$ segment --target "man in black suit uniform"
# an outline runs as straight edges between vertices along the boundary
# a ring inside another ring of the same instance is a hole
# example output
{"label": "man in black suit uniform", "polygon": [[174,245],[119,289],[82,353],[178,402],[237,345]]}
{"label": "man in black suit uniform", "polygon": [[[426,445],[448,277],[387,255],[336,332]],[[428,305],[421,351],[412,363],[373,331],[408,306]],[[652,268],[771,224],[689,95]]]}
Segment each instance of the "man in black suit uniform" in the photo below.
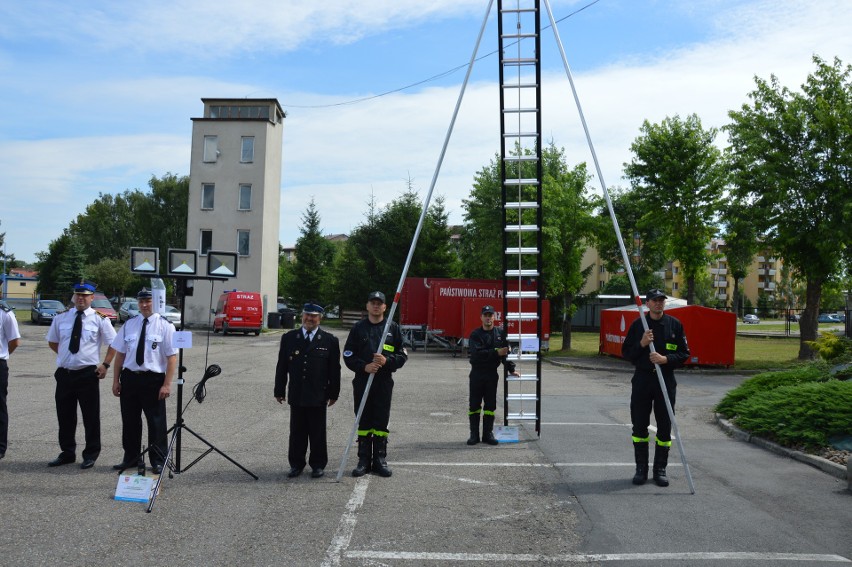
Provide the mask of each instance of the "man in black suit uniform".
{"label": "man in black suit uniform", "polygon": [[[287,333],[282,337],[276,369],[274,395],[280,405],[287,401],[291,408],[288,459],[290,465],[289,478],[295,478],[301,474],[306,464],[306,453],[310,442],[310,457],[308,461],[312,469],[311,478],[321,478],[328,461],[326,433],[326,412],[339,398],[341,373],[339,339],[319,327],[324,309],[315,302],[309,302],[303,305],[301,328]],[[289,392],[287,388],[289,378]]]}

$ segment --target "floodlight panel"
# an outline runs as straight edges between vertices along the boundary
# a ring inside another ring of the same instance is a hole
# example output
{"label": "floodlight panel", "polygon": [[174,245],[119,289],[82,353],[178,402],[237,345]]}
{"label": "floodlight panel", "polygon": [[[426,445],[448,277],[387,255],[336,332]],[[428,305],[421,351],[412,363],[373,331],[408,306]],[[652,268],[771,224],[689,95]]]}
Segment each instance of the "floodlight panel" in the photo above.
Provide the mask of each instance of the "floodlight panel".
{"label": "floodlight panel", "polygon": [[155,248],[146,248],[132,247],[130,250],[130,266],[131,272],[145,274],[157,273],[159,264],[159,249]]}
{"label": "floodlight panel", "polygon": [[207,275],[215,277],[225,277],[227,278],[236,277],[237,273],[237,268],[238,256],[236,252],[211,251],[208,252],[207,261]]}
{"label": "floodlight panel", "polygon": [[170,275],[189,276],[197,274],[197,256],[198,254],[196,250],[180,249],[168,249],[168,272]]}

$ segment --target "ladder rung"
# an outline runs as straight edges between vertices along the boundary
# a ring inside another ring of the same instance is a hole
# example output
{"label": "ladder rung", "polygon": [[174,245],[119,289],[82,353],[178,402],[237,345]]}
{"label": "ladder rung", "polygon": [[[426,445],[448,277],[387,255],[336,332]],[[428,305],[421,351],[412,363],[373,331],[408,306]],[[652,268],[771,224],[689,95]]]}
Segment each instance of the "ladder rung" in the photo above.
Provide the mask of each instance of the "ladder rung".
{"label": "ladder rung", "polygon": [[512,376],[510,375],[506,377],[506,382],[529,382],[538,381],[539,379],[538,374],[522,374],[519,376]]}
{"label": "ladder rung", "polygon": [[519,413],[510,413],[506,416],[508,420],[538,420],[536,413],[525,413],[521,412]]}
{"label": "ladder rung", "polygon": [[504,185],[516,187],[517,186],[536,186],[540,183],[537,179],[533,178],[508,178],[504,180]]}
{"label": "ladder rung", "polygon": [[534,8],[507,8],[502,10],[501,9],[501,14],[506,13],[533,13],[539,11]]}
{"label": "ladder rung", "polygon": [[531,255],[538,254],[539,250],[535,247],[515,247],[513,248],[506,248],[505,253],[508,254],[527,254]]}
{"label": "ladder rung", "polygon": [[507,334],[507,340],[515,342],[521,342],[524,340],[535,339],[539,338],[537,333],[515,333],[513,334]]}
{"label": "ladder rung", "polygon": [[535,38],[539,34],[533,33],[518,33],[516,34],[505,34],[501,35],[501,39],[512,39],[531,38]]}
{"label": "ladder rung", "polygon": [[505,227],[506,232],[535,232],[539,230],[538,225],[511,225]]}
{"label": "ladder rung", "polygon": [[511,84],[507,83],[502,85],[502,88],[506,89],[509,88],[516,88],[520,89],[533,88],[538,88],[538,83],[523,83]]}
{"label": "ladder rung", "polygon": [[534,155],[526,155],[522,156],[512,156],[504,158],[504,162],[510,163],[529,162],[533,162],[538,161],[538,156]]}
{"label": "ladder rung", "polygon": [[523,312],[509,312],[506,316],[506,320],[534,321],[539,319],[539,315],[537,313]]}
{"label": "ladder rung", "polygon": [[518,138],[531,137],[539,137],[539,132],[519,132],[517,133],[504,133],[503,136],[505,138],[520,137]]}
{"label": "ladder rung", "polygon": [[522,269],[520,270],[506,270],[505,275],[507,277],[536,277],[540,275],[537,269]]}
{"label": "ladder rung", "polygon": [[509,291],[505,293],[507,299],[537,299],[538,295],[537,291]]}
{"label": "ladder rung", "polygon": [[534,393],[522,393],[518,394],[507,394],[506,399],[510,401],[534,401],[538,400],[538,395]]}
{"label": "ladder rung", "polygon": [[508,59],[503,59],[501,63],[505,66],[515,66],[534,65],[538,63],[538,58],[510,58]]}
{"label": "ladder rung", "polygon": [[532,107],[527,108],[514,108],[504,109],[503,112],[504,114],[509,113],[535,113],[539,112],[539,109]]}
{"label": "ladder rung", "polygon": [[519,354],[515,353],[511,353],[507,355],[507,359],[513,361],[538,361],[538,353],[523,353]]}
{"label": "ladder rung", "polygon": [[526,202],[505,202],[505,209],[536,209],[540,206],[537,202],[531,201]]}

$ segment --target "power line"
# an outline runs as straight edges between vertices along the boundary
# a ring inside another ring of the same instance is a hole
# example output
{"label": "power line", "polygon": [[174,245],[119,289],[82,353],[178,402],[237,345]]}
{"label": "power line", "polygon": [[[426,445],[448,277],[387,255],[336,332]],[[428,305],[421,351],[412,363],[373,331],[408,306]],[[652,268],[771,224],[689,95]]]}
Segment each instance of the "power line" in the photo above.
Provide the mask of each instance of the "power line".
{"label": "power line", "polygon": [[[450,75],[468,66],[463,64],[425,79],[394,89],[370,96],[330,104],[318,105],[304,105],[286,104],[282,103],[282,107],[291,108],[330,108],[357,104],[407,90],[418,86]],[[558,23],[576,15],[601,1],[602,0],[594,0],[582,7],[555,21]],[[495,50],[475,59],[476,62],[497,54],[499,50]],[[544,31],[552,26],[548,25],[542,28]]]}

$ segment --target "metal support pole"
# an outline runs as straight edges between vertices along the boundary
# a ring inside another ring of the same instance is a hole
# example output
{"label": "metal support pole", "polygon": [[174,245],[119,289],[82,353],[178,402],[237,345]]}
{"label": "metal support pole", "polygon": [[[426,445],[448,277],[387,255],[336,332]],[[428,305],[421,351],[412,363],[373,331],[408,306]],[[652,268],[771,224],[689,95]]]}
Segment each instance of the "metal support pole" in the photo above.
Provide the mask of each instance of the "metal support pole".
{"label": "metal support pole", "polygon": [[[600,166],[579,99],[554,17],[548,0],[544,0],[545,5],[564,66],[592,156],[616,235],[623,261],[626,270],[644,331],[648,331],[648,326],[644,316],[643,307],[627,252],[623,240],[609,193],[605,184]],[[691,493],[695,494],[694,486],[684,451],[681,437],[679,433],[674,413],[668,394],[660,366],[655,364],[655,369],[665,402],[666,408],[670,418],[675,439],[677,443],[682,463]],[[651,352],[656,352],[652,342],[650,348]]]}
{"label": "metal support pole", "polygon": [[[459,111],[466,87],[468,83],[491,9],[494,0],[489,0],[488,5],[475,46],[469,62],[468,67],[446,135],[422,210],[398,284],[391,307],[386,316],[386,322],[381,343],[378,347],[376,354],[381,354],[384,346],[384,341],[394,316],[404,282],[411,263],[418,239],[423,226],[431,198]],[[352,427],[336,477],[336,481],[340,482],[348,457],[349,452],[357,432],[357,428],[367,400],[375,374],[370,374]]]}

